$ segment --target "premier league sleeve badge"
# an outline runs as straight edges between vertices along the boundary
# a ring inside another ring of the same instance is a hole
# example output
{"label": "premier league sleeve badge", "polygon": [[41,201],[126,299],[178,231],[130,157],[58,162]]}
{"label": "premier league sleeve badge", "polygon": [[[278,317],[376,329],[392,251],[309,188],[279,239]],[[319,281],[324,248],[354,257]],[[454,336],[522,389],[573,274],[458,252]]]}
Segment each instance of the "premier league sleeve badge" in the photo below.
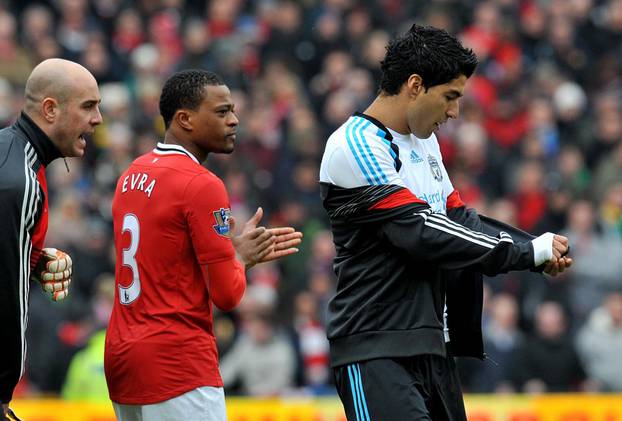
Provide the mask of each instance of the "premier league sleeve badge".
{"label": "premier league sleeve badge", "polygon": [[215,219],[216,223],[213,227],[217,234],[223,236],[229,236],[230,230],[230,226],[229,222],[231,211],[229,208],[220,208],[219,210],[213,211],[213,215]]}

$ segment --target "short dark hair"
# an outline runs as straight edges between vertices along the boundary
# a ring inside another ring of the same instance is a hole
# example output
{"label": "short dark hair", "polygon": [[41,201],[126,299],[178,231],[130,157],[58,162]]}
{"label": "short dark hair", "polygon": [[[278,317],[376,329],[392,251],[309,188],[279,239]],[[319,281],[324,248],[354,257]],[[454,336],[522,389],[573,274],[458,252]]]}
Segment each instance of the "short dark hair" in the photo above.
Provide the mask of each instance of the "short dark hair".
{"label": "short dark hair", "polygon": [[390,41],[387,47],[387,51],[384,59],[381,63],[382,74],[380,84],[380,89],[390,96],[398,94],[402,86],[413,73],[421,76],[423,85],[426,90],[431,87],[449,82],[463,74],[468,78],[472,75],[478,63],[477,57],[471,49],[466,48],[453,36],[444,30],[429,26],[422,26],[414,24],[406,33]]}
{"label": "short dark hair", "polygon": [[212,72],[200,69],[181,70],[172,75],[164,84],[160,98],[159,103],[160,112],[164,120],[165,128],[168,129],[176,111],[180,109],[184,109],[196,110],[205,98],[205,85],[217,86],[225,84],[222,78],[216,74]]}

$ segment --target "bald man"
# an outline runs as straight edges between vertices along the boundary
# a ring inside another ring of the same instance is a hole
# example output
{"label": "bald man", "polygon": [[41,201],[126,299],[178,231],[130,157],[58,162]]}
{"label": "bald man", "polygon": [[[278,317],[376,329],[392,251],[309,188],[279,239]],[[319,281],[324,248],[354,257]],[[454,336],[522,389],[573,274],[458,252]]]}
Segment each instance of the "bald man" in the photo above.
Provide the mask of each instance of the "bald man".
{"label": "bald man", "polygon": [[55,302],[67,297],[71,274],[71,258],[57,249],[43,247],[48,224],[47,188],[44,168],[53,160],[62,157],[81,157],[85,154],[86,139],[102,121],[99,109],[100,97],[97,82],[88,70],[77,63],[60,59],[47,59],[35,67],[26,83],[24,109],[13,125],[0,130],[0,257],[4,274],[0,278],[0,318],[2,329],[0,334],[4,357],[0,359],[0,399],[2,403],[2,419],[17,419],[8,407],[15,387],[24,371],[26,350],[25,333],[27,323],[29,279],[36,279]]}

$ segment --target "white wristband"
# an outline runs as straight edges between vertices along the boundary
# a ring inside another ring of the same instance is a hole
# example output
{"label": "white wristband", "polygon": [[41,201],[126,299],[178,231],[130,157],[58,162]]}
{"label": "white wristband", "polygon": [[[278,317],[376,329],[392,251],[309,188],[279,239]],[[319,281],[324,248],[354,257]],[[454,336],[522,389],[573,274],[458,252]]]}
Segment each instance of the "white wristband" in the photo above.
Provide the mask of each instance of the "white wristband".
{"label": "white wristband", "polygon": [[543,234],[536,238],[531,241],[534,249],[534,265],[537,267],[553,258],[553,244],[554,234],[549,232]]}

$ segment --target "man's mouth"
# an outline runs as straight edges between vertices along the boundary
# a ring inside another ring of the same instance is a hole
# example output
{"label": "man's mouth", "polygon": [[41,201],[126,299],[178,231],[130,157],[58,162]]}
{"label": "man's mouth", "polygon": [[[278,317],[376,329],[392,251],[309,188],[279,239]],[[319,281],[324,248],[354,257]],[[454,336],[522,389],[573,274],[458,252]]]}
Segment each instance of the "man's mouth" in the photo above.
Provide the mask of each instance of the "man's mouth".
{"label": "man's mouth", "polygon": [[93,133],[85,132],[81,134],[80,133],[79,138],[80,142],[83,147],[85,147],[87,142],[87,138],[91,136],[92,134]]}

